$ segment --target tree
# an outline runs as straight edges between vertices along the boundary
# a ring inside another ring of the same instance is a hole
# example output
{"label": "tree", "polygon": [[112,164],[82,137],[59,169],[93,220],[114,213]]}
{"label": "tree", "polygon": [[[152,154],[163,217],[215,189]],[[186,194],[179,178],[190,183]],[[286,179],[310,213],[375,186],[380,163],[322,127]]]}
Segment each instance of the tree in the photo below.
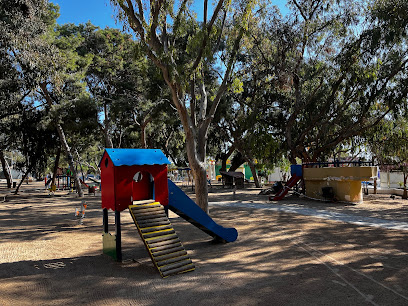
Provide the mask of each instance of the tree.
{"label": "tree", "polygon": [[[231,79],[235,57],[248,22],[254,2],[246,1],[239,3],[234,8],[229,2],[220,0],[214,5],[212,17],[208,18],[208,1],[204,0],[203,15],[203,22],[199,23],[193,18],[189,9],[190,2],[185,1],[175,4],[159,1],[150,2],[150,9],[146,10],[147,3],[141,1],[123,0],[112,1],[118,11],[118,17],[125,22],[137,35],[147,55],[162,72],[165,81],[171,93],[172,102],[177,109],[185,133],[187,154],[190,166],[194,174],[196,198],[197,203],[204,211],[208,212],[208,191],[205,164],[207,137],[209,128],[222,96],[228,89]],[[207,91],[206,77],[211,71],[210,65],[214,60],[220,35],[226,35],[224,27],[228,22],[232,27],[226,38],[228,49],[228,61],[218,87],[213,93]],[[229,12],[234,14],[233,18],[228,19]],[[185,45],[179,42],[181,39]]]}
{"label": "tree", "polygon": [[5,157],[4,152],[2,149],[0,152],[0,161],[2,166],[3,172],[5,176],[7,184],[7,188],[11,188],[12,186],[13,180],[9,165]]}
{"label": "tree", "polygon": [[[80,82],[82,69],[86,64],[88,58],[79,56],[75,51],[78,41],[75,36],[70,33],[70,26],[55,28],[55,21],[58,15],[58,7],[45,1],[27,1],[23,2],[17,1],[20,5],[22,2],[26,16],[21,17],[12,15],[11,22],[15,26],[6,38],[10,50],[9,52],[13,65],[21,75],[24,82],[32,81],[33,85],[29,93],[34,96],[33,88],[37,88],[43,99],[42,102],[39,95],[35,96],[36,102],[35,108],[46,108],[50,114],[58,114],[62,107],[80,96],[80,89],[86,96],[85,88]],[[61,118],[54,116],[55,127],[58,133],[60,141],[67,155],[70,166],[75,178],[76,187],[80,196],[84,196],[77,176],[72,154],[62,125]]]}
{"label": "tree", "polygon": [[[20,116],[26,114],[27,108],[32,108],[33,104],[27,103],[27,96],[33,94],[33,89],[43,84],[42,90],[48,90],[43,80],[45,73],[50,71],[55,67],[56,57],[55,49],[49,43],[49,34],[55,23],[58,13],[58,8],[54,5],[42,0],[21,1],[15,0],[14,3],[6,3],[1,2],[1,22],[5,23],[0,32],[1,34],[3,60],[8,63],[5,67],[10,71],[13,78],[8,82],[14,84],[12,91],[6,92],[9,99],[8,103],[16,103],[18,107],[12,107],[20,111]],[[37,141],[29,141],[23,144],[23,151],[32,153],[33,156],[26,158],[28,162],[28,169],[33,168],[41,158],[37,158],[35,147]],[[61,126],[57,124],[57,129],[60,134],[61,141],[65,138]],[[32,130],[28,133],[22,133],[24,135],[36,138]],[[51,96],[46,102],[52,102]],[[31,144],[31,148],[27,148],[27,143]],[[38,144],[44,143],[39,140]]]}
{"label": "tree", "polygon": [[22,113],[26,108],[24,101],[34,88],[36,75],[30,71],[29,73],[25,73],[16,63],[20,53],[25,53],[27,46],[37,41],[39,32],[41,32],[41,26],[37,25],[37,18],[29,18],[36,12],[41,12],[45,8],[42,1],[16,1],[0,1],[0,158],[7,183],[8,188],[12,188],[12,178],[10,170],[6,160],[4,157],[4,152],[13,148],[13,142],[14,138],[13,129],[19,125],[14,125],[15,122],[21,120]]}
{"label": "tree", "polygon": [[[86,76],[87,86],[100,111],[103,115],[103,119],[100,123],[100,128],[104,136],[105,147],[113,147],[112,134],[113,122],[111,117],[116,115],[111,113],[111,108],[122,99],[124,100],[123,94],[119,93],[123,87],[133,87],[128,80],[129,75],[136,70],[131,71],[131,68],[140,66],[138,62],[132,66],[131,58],[135,57],[137,52],[136,47],[129,34],[125,34],[116,29],[99,29],[87,24],[87,30],[82,31],[81,35],[85,37],[84,46],[84,51],[93,54],[92,61],[87,69]],[[124,109],[121,113],[125,113],[124,116],[129,116]]]}
{"label": "tree", "polygon": [[[270,128],[270,123],[266,119],[265,102],[270,85],[265,75],[265,66],[261,59],[257,44],[262,35],[262,20],[269,22],[269,16],[274,16],[278,13],[261,2],[258,9],[259,14],[251,24],[243,41],[243,47],[237,55],[236,67],[239,67],[230,91],[225,96],[220,105],[222,111],[215,117],[216,127],[214,134],[220,143],[229,144],[224,153],[217,155],[222,158],[224,170],[226,165],[226,159],[235,151],[239,152],[234,155],[233,161],[237,162],[235,167],[231,166],[230,171],[245,162],[250,166],[256,187],[260,187],[257,172],[257,168],[267,164],[270,168],[281,158],[280,147],[281,136]],[[269,15],[263,14],[269,11]]]}
{"label": "tree", "polygon": [[82,34],[86,38],[85,42],[86,50],[93,54],[92,62],[87,70],[86,79],[88,87],[92,97],[96,102],[103,119],[100,126],[105,138],[105,147],[135,146],[145,148],[149,147],[148,131],[154,120],[159,121],[163,116],[163,111],[166,107],[164,102],[170,100],[168,91],[158,68],[152,63],[147,58],[141,51],[141,45],[133,40],[131,36],[116,29],[95,29]]}
{"label": "tree", "polygon": [[[15,132],[16,130],[15,146],[18,151],[22,154],[25,160],[20,166],[24,173],[14,193],[17,194],[21,185],[29,174],[34,172],[38,174],[43,172],[48,158],[48,153],[51,152],[55,144],[56,135],[54,129],[50,129],[43,125],[42,122],[44,115],[44,110],[27,110],[23,112],[20,122],[16,123]],[[34,177],[38,178],[41,176],[37,175]]]}
{"label": "tree", "polygon": [[398,116],[384,119],[381,123],[369,131],[366,136],[366,144],[375,158],[382,167],[387,167],[391,166],[402,171],[404,179],[403,184],[404,189],[403,198],[408,199],[407,188],[408,166],[408,120],[402,113]]}
{"label": "tree", "polygon": [[258,33],[254,34],[253,56],[254,60],[251,64],[259,79],[265,80],[263,95],[265,103],[259,109],[264,122],[269,122],[269,129],[276,135],[282,137],[291,162],[295,163],[297,157],[306,162],[327,158],[342,143],[360,135],[377,124],[388,115],[405,105],[407,90],[405,72],[407,68],[407,44],[405,43],[406,27],[397,29],[389,25],[395,25],[394,18],[400,25],[405,14],[399,13],[388,15],[378,13],[383,4],[389,1],[376,1],[372,8],[356,8],[354,3],[350,1],[337,2],[320,0],[308,1],[293,0],[288,3],[292,11],[285,17],[272,16],[272,22],[263,22]]}
{"label": "tree", "polygon": [[[239,58],[242,67],[248,66],[249,70],[241,69],[242,89],[228,92],[225,100],[229,100],[228,112],[223,115],[222,119],[218,123],[219,129],[226,133],[229,141],[232,145],[231,147],[240,153],[234,156],[234,161],[239,160],[240,163],[246,162],[251,170],[254,181],[256,187],[260,187],[257,171],[257,167],[261,165],[267,165],[271,167],[280,160],[282,154],[278,143],[279,139],[269,128],[269,124],[267,124],[262,120],[263,114],[260,110],[264,102],[264,80],[259,80],[256,74],[256,70],[251,69],[251,65],[246,65],[240,55]],[[235,168],[231,167],[230,171]],[[255,162],[258,161],[258,166]]]}
{"label": "tree", "polygon": [[[110,108],[111,118],[114,123],[116,130],[116,142],[120,147],[126,140],[126,135],[130,141],[134,141],[130,144],[143,148],[152,147],[154,144],[149,134],[153,133],[155,127],[162,121],[170,119],[164,114],[174,114],[174,110],[169,107],[168,102],[170,101],[169,92],[160,73],[159,69],[140,52],[141,46],[133,41],[133,53],[123,54],[123,60],[124,64],[122,69],[117,71],[118,80],[114,83],[115,91],[115,95]],[[159,148],[162,147],[159,142],[159,146],[154,146]],[[133,134],[131,138],[129,134]]]}
{"label": "tree", "polygon": [[[83,43],[85,39],[81,34],[85,31],[92,31],[95,27],[89,24],[76,26],[72,24],[66,24],[68,25],[56,26],[54,31],[50,32],[49,40],[49,44],[53,51],[54,58],[51,66],[53,70],[44,70],[40,84],[40,93],[46,102],[56,128],[63,148],[66,154],[70,169],[72,171],[77,191],[81,198],[83,193],[74,161],[74,153],[71,149],[68,140],[64,131],[64,118],[60,113],[82,104],[83,110],[90,109],[91,115],[86,117],[96,120],[97,114],[92,101],[89,97],[89,93],[86,91],[85,74],[92,60],[92,55],[83,51]],[[82,121],[81,115],[88,114],[85,112],[78,112],[74,122]]]}

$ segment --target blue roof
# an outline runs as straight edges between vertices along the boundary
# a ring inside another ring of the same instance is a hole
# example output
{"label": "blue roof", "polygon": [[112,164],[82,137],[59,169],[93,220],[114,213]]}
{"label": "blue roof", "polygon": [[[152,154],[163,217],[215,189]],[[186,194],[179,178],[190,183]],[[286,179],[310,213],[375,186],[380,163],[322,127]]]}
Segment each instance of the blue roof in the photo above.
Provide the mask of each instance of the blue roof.
{"label": "blue roof", "polygon": [[171,164],[167,158],[160,149],[155,149],[109,149],[105,149],[105,150],[109,156],[115,166],[121,166],[144,165],[158,165]]}

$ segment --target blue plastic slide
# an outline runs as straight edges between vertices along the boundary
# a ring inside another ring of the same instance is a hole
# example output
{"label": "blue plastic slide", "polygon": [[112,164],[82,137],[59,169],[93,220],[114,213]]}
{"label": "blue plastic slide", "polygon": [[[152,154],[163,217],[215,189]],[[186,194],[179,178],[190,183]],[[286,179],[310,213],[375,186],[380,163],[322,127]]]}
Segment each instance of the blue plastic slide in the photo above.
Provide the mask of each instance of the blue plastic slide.
{"label": "blue plastic slide", "polygon": [[169,203],[168,208],[172,211],[177,214],[181,217],[206,233],[218,240],[223,240],[227,242],[232,242],[237,239],[238,233],[235,228],[225,228],[219,225],[209,216],[191,199],[178,187],[170,180],[168,180],[169,194]]}

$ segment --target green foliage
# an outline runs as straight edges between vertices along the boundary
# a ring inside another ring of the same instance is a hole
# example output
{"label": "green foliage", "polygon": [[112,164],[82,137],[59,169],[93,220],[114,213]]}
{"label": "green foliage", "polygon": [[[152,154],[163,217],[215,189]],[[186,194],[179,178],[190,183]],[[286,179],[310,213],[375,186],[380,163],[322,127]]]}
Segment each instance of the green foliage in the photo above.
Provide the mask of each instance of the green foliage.
{"label": "green foliage", "polygon": [[[259,101],[260,118],[278,138],[283,140],[293,163],[297,157],[305,161],[325,159],[336,151],[339,145],[349,142],[376,124],[387,114],[404,112],[406,107],[407,81],[404,72],[407,67],[407,44],[400,41],[404,39],[404,31],[400,30],[398,36],[393,35],[397,32],[388,26],[395,25],[393,19],[397,17],[399,26],[404,14],[399,12],[397,16],[387,16],[366,8],[358,9],[352,1],[290,1],[289,6],[293,13],[283,18],[275,14],[264,21],[260,21],[260,27],[254,27],[252,34],[254,41],[247,53],[246,67],[249,75],[257,79],[260,85],[262,97]],[[255,82],[251,85],[252,91],[256,89]]]}
{"label": "green foliage", "polygon": [[48,155],[52,150],[56,137],[55,132],[41,124],[45,113],[38,104],[33,94],[41,77],[41,72],[36,67],[45,65],[38,60],[50,54],[47,43],[44,39],[49,28],[53,26],[58,15],[58,9],[53,5],[41,0],[24,1],[14,0],[12,1],[0,1],[0,115],[0,150],[14,150],[20,153],[23,159],[18,163],[23,169],[41,173]]}
{"label": "green foliage", "polygon": [[388,118],[384,119],[381,123],[367,133],[366,139],[367,145],[370,149],[372,153],[380,164],[385,165],[390,164],[404,167],[408,165],[408,120],[404,117],[400,116],[398,119]]}
{"label": "green foliage", "polygon": [[33,46],[41,45],[40,37],[44,32],[47,26],[42,21],[47,15],[47,7],[43,1],[18,1],[20,0],[6,1],[2,0],[0,3],[0,120],[9,116],[13,116],[19,114],[23,110],[22,100],[28,95],[35,85],[38,74],[30,68],[32,64],[30,58],[34,54],[39,52],[31,52]]}
{"label": "green foliage", "polygon": [[[99,112],[105,114],[100,120],[99,124],[107,130],[115,147],[145,147],[141,136],[145,131],[147,137],[146,146],[161,148],[168,140],[159,141],[156,134],[160,134],[159,126],[163,126],[163,130],[168,125],[179,125],[179,121],[170,115],[175,112],[166,104],[170,98],[159,70],[150,62],[146,58],[142,51],[142,46],[133,40],[130,35],[121,32],[115,29],[99,29],[88,34],[86,48],[93,56],[92,62],[87,71],[86,79],[88,88],[95,102]],[[162,118],[159,122],[155,118]]]}
{"label": "green foliage", "polygon": [[[369,136],[375,145],[369,146],[380,161],[405,163],[405,121],[401,118],[407,115],[408,80],[406,74],[408,59],[408,9],[406,1],[374,0],[367,5],[349,0],[288,1],[290,13],[284,16],[266,2],[244,1],[220,2],[220,10],[210,26],[211,17],[199,22],[193,11],[192,1],[176,2],[141,2],[151,9],[144,9],[140,27],[129,21],[125,1],[111,1],[120,7],[119,17],[135,30],[138,40],[116,29],[100,29],[89,23],[57,25],[58,6],[39,0],[21,1],[0,1],[0,148],[14,148],[26,154],[39,151],[35,139],[44,144],[44,155],[56,153],[48,141],[58,141],[51,127],[58,122],[66,132],[69,144],[78,152],[79,159],[91,170],[96,166],[95,159],[110,138],[115,147],[159,147],[178,165],[205,158],[207,151],[214,156],[233,147],[250,160],[257,160],[259,169],[287,163],[287,159],[309,161],[337,156],[352,148],[356,154]],[[45,84],[52,98],[52,105],[47,105],[37,91],[40,84]],[[43,159],[31,162],[36,167],[45,163]],[[187,141],[192,144],[189,149],[183,144]],[[216,2],[209,11],[216,10]],[[251,15],[255,7],[258,14]],[[132,1],[136,9],[138,1]]]}
{"label": "green foliage", "polygon": [[16,137],[14,141],[14,149],[21,153],[24,157],[25,160],[21,163],[17,165],[22,170],[29,170],[32,172],[42,174],[46,166],[48,156],[47,153],[53,150],[56,140],[55,130],[42,126],[41,121],[44,115],[42,111],[24,111],[22,114],[21,121],[17,122],[14,122],[15,125],[13,130]]}

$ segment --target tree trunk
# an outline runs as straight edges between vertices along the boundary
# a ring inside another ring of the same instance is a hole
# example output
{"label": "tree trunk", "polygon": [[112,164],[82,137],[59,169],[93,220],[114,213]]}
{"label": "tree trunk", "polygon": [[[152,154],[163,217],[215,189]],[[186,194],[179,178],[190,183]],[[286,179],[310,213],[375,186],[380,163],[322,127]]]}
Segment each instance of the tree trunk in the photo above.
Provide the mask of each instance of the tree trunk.
{"label": "tree trunk", "polygon": [[55,184],[57,174],[59,163],[61,152],[61,145],[59,145],[58,148],[54,165],[52,180],[50,187],[54,186]]}
{"label": "tree trunk", "polygon": [[75,150],[76,152],[77,158],[77,162],[79,165],[81,170],[82,180],[85,181],[85,177],[84,174],[81,160],[79,154],[77,150]]}
{"label": "tree trunk", "polygon": [[18,193],[19,189],[29,173],[32,169],[32,167],[28,167],[27,171],[26,171],[18,185],[14,193],[16,196]]}
{"label": "tree trunk", "polygon": [[235,146],[233,144],[229,149],[227,153],[223,153],[221,156],[221,160],[222,164],[220,170],[221,171],[226,171],[227,169],[227,161],[228,159],[232,154],[235,150]]}
{"label": "tree trunk", "polygon": [[372,193],[377,194],[377,178],[374,178],[374,192]]}
{"label": "tree trunk", "polygon": [[[205,166],[206,146],[206,131],[202,131],[202,133],[197,133],[193,130],[193,126],[191,124],[187,110],[179,103],[175,90],[172,94],[173,100],[176,100],[174,104],[176,105],[182,122],[186,138],[186,148],[189,165],[193,173],[195,183],[196,203],[201,209],[208,214],[208,190],[206,170]],[[196,134],[199,134],[196,139]]]}
{"label": "tree trunk", "polygon": [[245,159],[240,151],[238,151],[236,155],[234,157],[231,162],[231,166],[228,170],[232,172],[238,169],[246,160]]}
{"label": "tree trunk", "polygon": [[71,152],[71,150],[68,144],[66,139],[65,134],[60,124],[56,124],[58,133],[63,147],[67,156],[68,161],[69,165],[74,177],[75,186],[76,186],[79,197],[84,197],[84,195],[78,176],[74,162],[73,156]]}
{"label": "tree trunk", "polygon": [[[62,127],[59,123],[56,123],[56,127],[61,143],[61,144],[64,149],[65,153],[66,153],[69,165],[74,177],[74,180],[75,184],[78,194],[79,197],[84,197],[84,195],[77,173],[74,163],[73,156],[71,152],[71,150],[66,139],[65,134]],[[48,105],[52,108],[52,100],[45,83],[40,83],[40,87],[46,100]]]}
{"label": "tree trunk", "polygon": [[13,179],[12,176],[9,166],[6,159],[5,158],[4,153],[1,149],[0,152],[0,159],[2,166],[3,172],[5,176],[7,183],[7,188],[12,188]]}
{"label": "tree trunk", "polygon": [[146,136],[146,131],[147,123],[143,123],[140,125],[141,131],[141,144],[142,148],[146,149],[148,146],[147,147]]}
{"label": "tree trunk", "polygon": [[222,162],[221,166],[220,171],[224,171],[224,173],[227,169],[227,162],[228,158],[229,157],[225,158],[226,155],[224,155],[221,161]]}
{"label": "tree trunk", "polygon": [[109,120],[107,111],[107,104],[108,103],[104,102],[104,126],[103,131],[104,129],[105,143],[105,147],[108,148],[113,148],[113,143],[111,138],[109,134]]}
{"label": "tree trunk", "polygon": [[255,166],[255,164],[251,158],[247,158],[246,160],[251,170],[251,171],[254,181],[256,188],[261,188]]}
{"label": "tree trunk", "polygon": [[404,199],[408,199],[407,187],[406,186],[407,180],[407,176],[408,174],[404,173],[403,176],[404,174],[404,186],[402,198]]}
{"label": "tree trunk", "polygon": [[188,138],[186,132],[186,143],[189,165],[193,172],[195,186],[196,202],[199,207],[208,214],[209,213],[208,204],[208,186],[206,170],[205,164],[206,148],[206,143],[204,139],[199,137],[197,144],[193,136],[188,133],[189,137]]}
{"label": "tree trunk", "polygon": [[203,127],[202,129],[198,129],[193,123],[189,114],[185,106],[179,99],[179,94],[181,94],[173,83],[169,80],[168,72],[164,68],[163,73],[164,78],[170,89],[173,103],[176,107],[183,127],[186,139],[185,141],[188,160],[189,162],[189,166],[192,170],[195,182],[196,204],[208,214],[208,188],[205,164],[206,150],[206,140],[208,128]]}
{"label": "tree trunk", "polygon": [[[236,155],[233,160],[233,164],[235,160],[235,164],[238,165],[240,162],[240,164],[237,168],[243,163],[243,161],[247,162],[251,170],[252,176],[253,177],[256,188],[260,188],[261,187],[259,181],[252,155],[252,154],[245,151],[244,146],[241,140],[237,140],[236,143],[237,149],[239,154]],[[232,166],[229,170],[231,171]]]}
{"label": "tree trunk", "polygon": [[201,167],[200,168],[194,171],[195,191],[196,197],[196,201],[197,205],[201,208],[208,214],[209,214],[208,203],[208,184],[207,180],[206,169]]}

